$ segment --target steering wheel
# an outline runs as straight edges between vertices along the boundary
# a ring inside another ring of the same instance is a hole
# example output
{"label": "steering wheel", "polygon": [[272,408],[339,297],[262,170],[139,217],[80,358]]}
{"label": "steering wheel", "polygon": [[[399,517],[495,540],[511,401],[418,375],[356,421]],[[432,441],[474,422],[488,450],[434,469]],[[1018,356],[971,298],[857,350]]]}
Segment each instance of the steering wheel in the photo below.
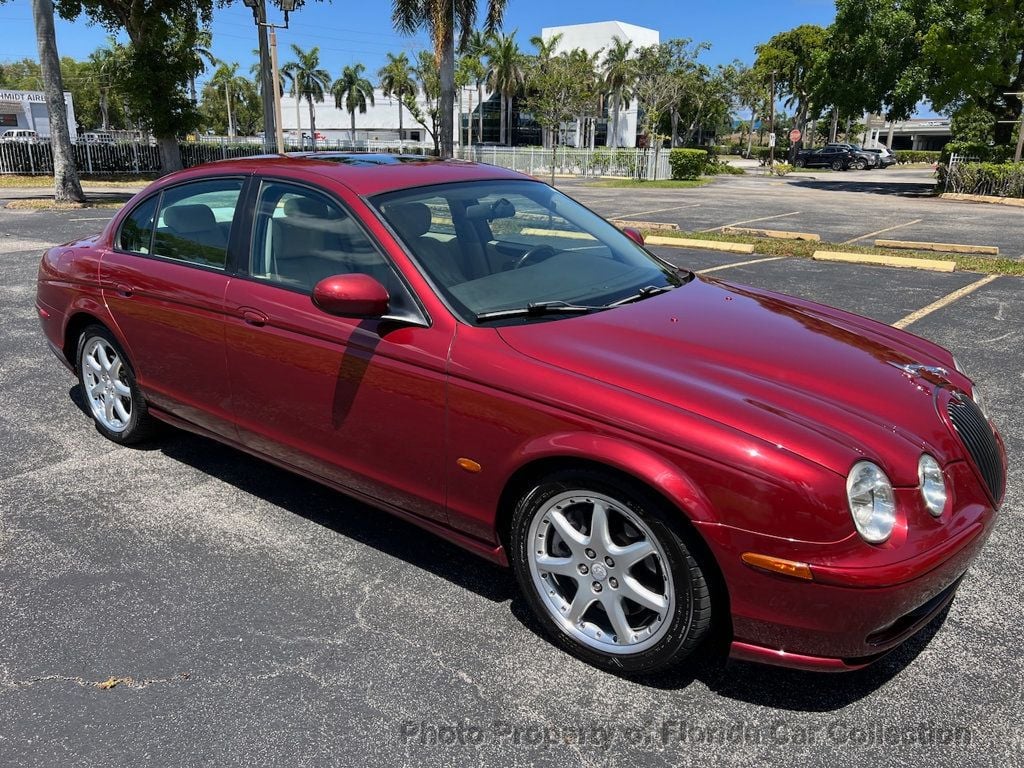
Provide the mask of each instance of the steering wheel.
{"label": "steering wheel", "polygon": [[514,264],[513,269],[519,269],[528,264],[531,260],[540,259],[541,254],[544,254],[543,258],[549,258],[557,253],[554,248],[546,244],[540,244],[531,248],[522,255]]}

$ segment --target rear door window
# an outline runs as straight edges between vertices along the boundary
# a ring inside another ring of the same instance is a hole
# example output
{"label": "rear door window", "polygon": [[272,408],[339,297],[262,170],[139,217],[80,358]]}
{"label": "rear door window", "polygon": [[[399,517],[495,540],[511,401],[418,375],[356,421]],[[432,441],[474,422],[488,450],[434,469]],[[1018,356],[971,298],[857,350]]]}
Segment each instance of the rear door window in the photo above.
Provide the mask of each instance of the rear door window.
{"label": "rear door window", "polygon": [[117,241],[117,248],[122,251],[145,255],[151,254],[154,225],[154,218],[160,194],[151,197],[136,207],[122,222]]}
{"label": "rear door window", "polygon": [[185,184],[169,189],[163,193],[155,229],[154,252],[157,256],[219,269],[225,269],[229,238],[243,184],[242,179],[213,179]]}

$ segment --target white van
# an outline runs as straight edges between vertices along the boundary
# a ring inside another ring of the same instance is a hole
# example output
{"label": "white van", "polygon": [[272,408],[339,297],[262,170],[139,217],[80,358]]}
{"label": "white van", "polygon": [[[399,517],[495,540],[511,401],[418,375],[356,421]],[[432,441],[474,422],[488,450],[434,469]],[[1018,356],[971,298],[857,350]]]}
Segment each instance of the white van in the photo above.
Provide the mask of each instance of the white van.
{"label": "white van", "polygon": [[8,129],[0,133],[0,141],[5,142],[32,143],[38,142],[39,137],[36,131],[28,129]]}

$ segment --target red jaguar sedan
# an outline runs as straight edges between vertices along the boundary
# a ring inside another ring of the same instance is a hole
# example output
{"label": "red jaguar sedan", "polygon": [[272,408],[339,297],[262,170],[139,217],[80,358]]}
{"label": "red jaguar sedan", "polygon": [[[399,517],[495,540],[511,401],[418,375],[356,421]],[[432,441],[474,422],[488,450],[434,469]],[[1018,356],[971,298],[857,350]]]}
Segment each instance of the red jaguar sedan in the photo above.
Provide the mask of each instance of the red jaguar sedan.
{"label": "red jaguar sedan", "polygon": [[387,510],[512,570],[526,600],[555,643],[590,663],[622,673],[648,673],[672,666],[726,636],[732,657],[815,670],[847,670],[863,667],[906,640],[946,606],[992,528],[1005,489],[1006,451],[971,382],[947,350],[920,338],[847,312],[682,271],[646,251],[637,232],[623,232],[543,182],[487,165],[396,156],[327,153],[218,162],[167,176],[134,197],[99,236],[49,249],[40,263],[37,306],[44,332],[56,356],[76,375],[99,432],[120,444],[152,439],[157,421],[205,435]]}

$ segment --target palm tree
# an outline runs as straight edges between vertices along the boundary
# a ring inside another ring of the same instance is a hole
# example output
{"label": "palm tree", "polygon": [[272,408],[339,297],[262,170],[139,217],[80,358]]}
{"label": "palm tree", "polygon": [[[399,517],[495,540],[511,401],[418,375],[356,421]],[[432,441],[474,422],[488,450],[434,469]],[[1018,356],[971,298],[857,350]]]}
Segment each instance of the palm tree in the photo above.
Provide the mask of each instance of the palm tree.
{"label": "palm tree", "polygon": [[227,133],[229,138],[235,138],[237,120],[232,118],[235,112],[233,108],[242,89],[248,85],[248,81],[238,75],[239,64],[235,63],[218,62],[218,67],[208,83],[219,91],[223,88],[227,110]]}
{"label": "palm tree", "polygon": [[623,105],[628,106],[633,84],[636,78],[636,67],[635,60],[629,57],[633,46],[632,41],[622,40],[614,35],[612,45],[605,55],[603,63],[604,85],[612,95],[613,105],[613,124],[608,145],[614,147],[619,146],[619,122],[620,110]]}
{"label": "palm tree", "polygon": [[379,84],[385,97],[395,97],[398,103],[399,131],[400,142],[404,139],[403,124],[403,101],[407,95],[415,96],[416,86],[413,77],[413,69],[405,53],[401,53],[397,56],[387,53],[388,62],[378,71]]}
{"label": "palm tree", "polygon": [[[216,67],[221,63],[213,54],[209,47],[212,41],[212,34],[207,30],[199,30],[196,35],[196,46],[194,50],[198,65],[198,72],[204,72],[207,64],[212,67]],[[190,75],[189,80],[189,89],[190,95],[193,105],[197,104],[196,79],[196,75]],[[114,38],[110,37],[111,43],[115,42]]]}
{"label": "palm tree", "polygon": [[361,75],[365,69],[364,65],[359,63],[344,67],[340,78],[335,81],[331,87],[337,109],[344,109],[350,114],[351,122],[351,138],[354,143],[356,138],[355,125],[355,118],[356,110],[363,114],[367,112],[367,103],[374,105],[374,96],[372,83]]}
{"label": "palm tree", "polygon": [[[297,60],[285,64],[281,69],[291,82],[291,92],[297,103],[302,98],[306,98],[310,120],[310,133],[313,150],[316,148],[316,129],[314,101],[322,103],[325,99],[325,92],[330,89],[331,80],[330,73],[320,67],[319,47],[315,46],[307,52],[292,43],[292,50]],[[301,142],[301,126],[296,126]]]}
{"label": "palm tree", "polygon": [[32,0],[34,22],[42,76],[48,112],[54,170],[54,200],[64,202],[85,202],[71,144],[59,57],[56,45],[54,26],[54,14],[52,0]]}
{"label": "palm tree", "polygon": [[509,144],[511,116],[512,101],[513,97],[523,84],[525,77],[523,57],[514,38],[515,31],[509,35],[502,34],[494,38],[488,52],[489,66],[486,85],[493,91],[498,91],[501,97],[500,142]]}
{"label": "palm tree", "polygon": [[[423,28],[430,34],[434,47],[435,65],[439,68],[440,84],[440,152],[443,157],[451,157],[453,153],[455,90],[455,39],[457,33],[459,40],[458,47],[463,48],[473,31],[477,13],[477,0],[392,0],[392,16],[395,29],[406,34],[412,34]],[[487,17],[485,27],[488,31],[494,31],[500,27],[507,0],[487,0]]]}
{"label": "palm tree", "polygon": [[[470,66],[473,73],[473,77],[477,90],[479,108],[478,121],[478,139],[483,142],[483,124],[484,118],[483,111],[483,87],[487,79],[487,69],[482,62],[487,54],[493,35],[482,30],[476,29],[471,32],[460,49],[464,57],[471,57],[475,61]],[[472,134],[469,141],[472,145]]]}
{"label": "palm tree", "polygon": [[110,130],[109,105],[110,92],[112,85],[112,78],[117,66],[115,51],[110,47],[101,47],[89,54],[88,59],[97,82],[99,94],[99,104],[101,128],[104,132]]}
{"label": "palm tree", "polygon": [[[541,35],[532,36],[530,39],[531,44],[538,50],[533,63],[535,67],[541,68],[545,67],[554,55],[561,41],[563,34],[559,33],[550,37],[546,42]],[[556,141],[553,135],[549,136],[552,132],[550,128],[542,127],[542,144],[545,148]]]}

